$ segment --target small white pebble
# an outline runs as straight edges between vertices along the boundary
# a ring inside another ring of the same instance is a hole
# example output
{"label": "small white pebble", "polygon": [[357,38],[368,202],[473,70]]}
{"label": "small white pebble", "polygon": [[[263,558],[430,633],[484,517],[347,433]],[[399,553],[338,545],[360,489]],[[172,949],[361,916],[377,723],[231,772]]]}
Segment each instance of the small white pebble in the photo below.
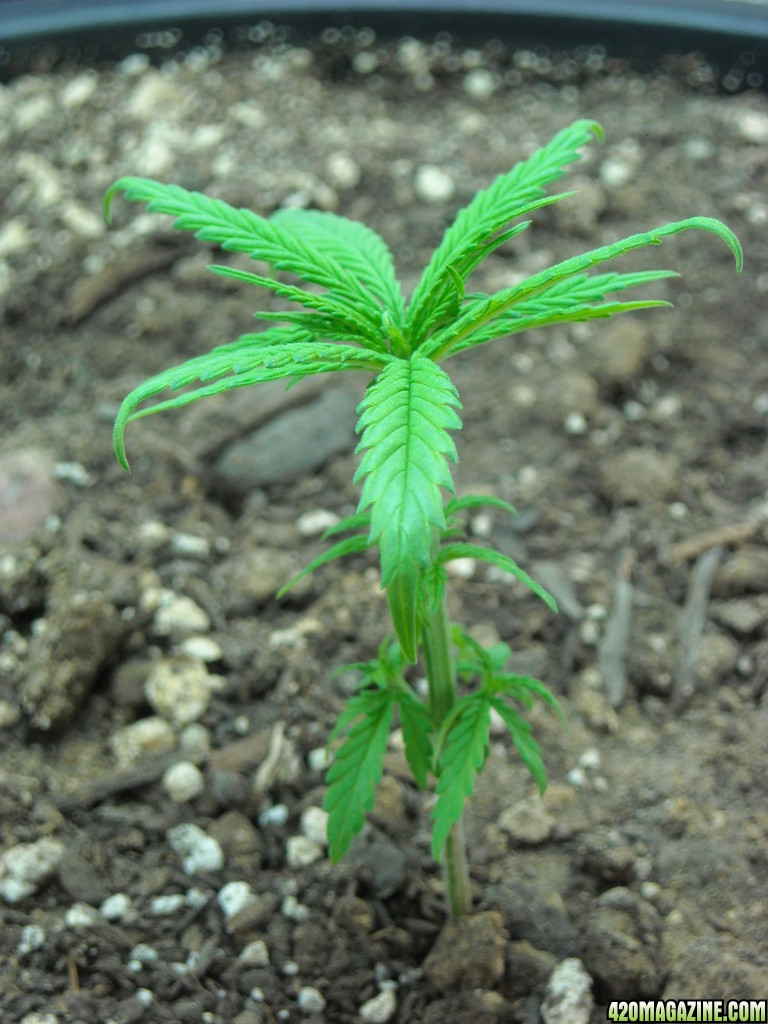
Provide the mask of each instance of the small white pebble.
{"label": "small white pebble", "polygon": [[150,903],[150,913],[154,916],[159,917],[170,916],[176,913],[186,906],[186,899],[184,894],[178,893],[173,894],[162,894],[154,897]]}
{"label": "small white pebble", "polygon": [[285,917],[296,922],[300,922],[306,920],[309,916],[309,908],[299,902],[295,895],[288,893],[285,897],[281,906],[281,914]]}
{"label": "small white pebble", "polygon": [[223,886],[218,892],[217,901],[226,919],[230,920],[250,905],[256,902],[256,898],[250,885],[244,881],[233,881]]}
{"label": "small white pebble", "polygon": [[307,755],[307,761],[310,768],[313,772],[322,773],[328,768],[332,760],[332,757],[327,747],[312,748]]}
{"label": "small white pebble", "polygon": [[185,639],[179,646],[179,651],[191,658],[196,658],[208,664],[217,662],[222,660],[223,656],[223,652],[221,646],[214,640],[208,637],[202,636],[193,636]]}
{"label": "small white pebble", "polygon": [[43,928],[38,924],[28,924],[22,930],[21,938],[17,948],[18,955],[24,955],[42,948],[46,940],[46,934]]}
{"label": "small white pebble", "polygon": [[453,180],[447,173],[437,166],[427,164],[418,168],[415,176],[414,187],[419,198],[428,203],[438,203],[447,201],[453,196],[455,188]]}
{"label": "small white pebble", "polygon": [[493,520],[490,514],[486,512],[481,512],[472,517],[470,524],[471,530],[474,535],[483,538],[488,538],[492,531]]}
{"label": "small white pebble", "polygon": [[137,1000],[143,1007],[148,1008],[153,1005],[155,997],[154,993],[150,989],[144,988],[138,988],[135,993],[135,996]]}
{"label": "small white pebble", "polygon": [[[7,700],[0,700],[0,729],[4,729],[11,728],[19,722],[22,716],[20,708],[12,702]],[[0,671],[2,671],[2,666],[0,666]]]}
{"label": "small white pebble", "polygon": [[189,754],[195,753],[207,754],[211,746],[211,740],[210,731],[200,723],[194,722],[184,728],[179,735],[179,749]]}
{"label": "small white pebble", "polygon": [[210,555],[210,542],[205,538],[182,532],[176,532],[171,539],[171,549],[178,554],[190,557],[205,559]]}
{"label": "small white pebble", "polygon": [[570,435],[577,436],[585,434],[588,427],[586,419],[582,413],[577,411],[572,411],[567,414],[563,422],[564,431]]}
{"label": "small white pebble", "polygon": [[185,897],[185,902],[188,907],[198,909],[204,906],[208,903],[210,897],[209,893],[196,887],[192,887],[187,890]]}
{"label": "small white pebble", "polygon": [[86,488],[94,484],[94,478],[90,472],[79,462],[57,462],[53,469],[53,474],[56,479],[71,483],[77,487]]}
{"label": "small white pebble", "polygon": [[169,830],[166,836],[172,848],[182,859],[182,866],[185,873],[191,875],[198,871],[217,871],[222,869],[224,865],[224,855],[220,845],[216,840],[209,836],[198,826],[191,823],[184,823]]}
{"label": "small white pebble", "polygon": [[468,72],[461,84],[465,92],[474,99],[481,100],[488,99],[496,90],[498,83],[498,77],[491,72],[484,68],[476,68]]}
{"label": "small white pebble", "polygon": [[308,986],[303,986],[299,991],[297,998],[297,1004],[302,1011],[308,1013],[318,1013],[323,1011],[326,1005],[326,1002],[321,993],[315,988]]}
{"label": "small white pebble", "polygon": [[296,869],[306,867],[314,863],[323,857],[323,849],[319,844],[303,835],[289,837],[286,844],[286,859],[289,867]]}
{"label": "small white pebble", "polygon": [[298,975],[300,969],[298,963],[289,960],[284,963],[282,970],[283,975],[289,977],[294,977]]}
{"label": "small white pebble", "polygon": [[131,899],[126,893],[118,892],[106,898],[99,907],[100,914],[107,920],[112,921],[123,921],[130,915],[131,907]]}
{"label": "small white pebble", "polygon": [[578,788],[584,788],[587,784],[587,778],[586,774],[582,768],[576,767],[569,771],[567,775],[567,781],[572,785]]}
{"label": "small white pebble", "polygon": [[65,848],[63,843],[50,837],[43,837],[35,842],[18,844],[0,853],[0,896],[9,903],[14,904],[34,893],[44,881],[56,871],[64,855]]}
{"label": "small white pebble", "polygon": [[302,813],[300,822],[303,835],[323,847],[328,845],[327,824],[328,826],[328,813],[320,807],[310,806],[305,809]]}
{"label": "small white pebble", "polygon": [[191,762],[182,761],[169,767],[165,772],[162,779],[162,785],[169,797],[176,803],[184,803],[194,799],[204,791],[205,783],[203,774],[197,766]]}
{"label": "small white pebble", "polygon": [[618,188],[628,183],[633,174],[631,166],[618,158],[607,158],[600,166],[598,174],[601,182],[609,188]]}
{"label": "small white pebble", "polygon": [[579,631],[579,640],[586,646],[596,646],[600,637],[600,629],[598,623],[593,620],[586,619],[580,624]]}
{"label": "small white pebble", "polygon": [[162,602],[156,613],[153,624],[156,635],[165,636],[178,632],[187,632],[204,633],[210,629],[210,620],[206,612],[190,598],[183,595],[172,594]]}
{"label": "small white pebble", "polygon": [[99,913],[95,908],[84,903],[79,902],[72,905],[66,912],[64,916],[65,924],[70,928],[87,928],[94,927],[99,922]]}
{"label": "small white pebble", "polygon": [[358,1010],[360,1018],[368,1024],[385,1024],[392,1019],[397,1009],[397,1000],[395,990],[389,987],[384,989],[376,996],[366,1001]]}
{"label": "small white pebble", "polygon": [[267,808],[259,815],[258,822],[261,827],[274,826],[282,826],[287,822],[289,814],[288,807],[284,804],[277,804]]}
{"label": "small white pebble", "polygon": [[471,579],[474,574],[476,566],[476,562],[474,558],[468,557],[462,557],[451,560],[445,564],[446,572],[453,577],[466,580]]}
{"label": "small white pebble", "polygon": [[587,770],[595,770],[599,768],[601,764],[600,752],[595,748],[589,748],[580,755],[578,762],[581,767]]}
{"label": "small white pebble", "polygon": [[165,719],[159,716],[150,716],[117,730],[110,738],[110,745],[120,767],[128,767],[141,761],[144,757],[167,753],[172,750],[175,744],[175,735],[171,726]]}
{"label": "small white pebble", "polygon": [[309,511],[300,516],[296,524],[297,530],[301,536],[306,537],[316,536],[322,533],[327,529],[339,522],[339,518],[336,514],[324,509],[318,509]]}
{"label": "small white pebble", "polygon": [[246,945],[241,951],[238,957],[240,962],[252,967],[267,967],[270,963],[269,952],[266,943],[262,940],[254,940]]}

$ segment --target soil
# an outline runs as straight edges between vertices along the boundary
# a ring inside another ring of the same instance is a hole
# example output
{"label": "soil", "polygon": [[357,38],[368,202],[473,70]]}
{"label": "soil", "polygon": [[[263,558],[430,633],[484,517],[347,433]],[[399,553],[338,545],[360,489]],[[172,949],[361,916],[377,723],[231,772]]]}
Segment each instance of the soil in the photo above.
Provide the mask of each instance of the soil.
{"label": "soil", "polygon": [[[39,68],[0,87],[0,292],[2,296],[0,648],[0,998],[3,1024],[206,1022],[598,1022],[613,998],[763,998],[768,994],[768,505],[768,338],[765,331],[768,105],[761,91],[724,92],[714,71],[695,55],[665,60],[642,74],[596,47],[569,54],[509,50],[497,43],[467,51],[446,38],[385,44],[368,32],[332,32],[302,47],[270,38],[227,52],[212,44],[154,65],[140,53],[115,66]],[[569,728],[538,708],[531,714],[551,779],[542,800],[504,735],[496,735],[467,817],[475,913],[459,926],[446,924],[439,868],[429,858],[428,803],[408,778],[395,732],[378,801],[364,834],[345,862],[333,867],[323,852],[323,747],[354,678],[333,669],[374,655],[388,620],[372,557],[334,562],[279,601],[277,587],[323,548],[318,532],[355,508],[353,410],[366,381],[328,378],[329,399],[311,385],[243,390],[129,427],[130,477],[115,463],[109,432],[120,399],[150,374],[248,330],[262,297],[206,271],[214,253],[173,231],[167,221],[118,200],[110,230],[100,217],[104,190],[122,174],[155,175],[267,213],[284,203],[326,208],[367,222],[391,244],[405,288],[411,288],[446,224],[472,194],[579,116],[596,118],[606,130],[565,182],[580,194],[545,211],[477,273],[477,290],[498,288],[548,263],[640,229],[696,214],[722,217],[745,245],[743,276],[717,237],[689,231],[622,265],[675,267],[683,276],[653,286],[675,307],[506,339],[447,364],[464,401],[456,488],[489,491],[515,503],[519,517],[473,516],[470,531],[506,551],[555,591],[561,615],[477,563],[450,580],[451,613],[483,640],[510,642],[518,665],[541,676],[561,699]]]}

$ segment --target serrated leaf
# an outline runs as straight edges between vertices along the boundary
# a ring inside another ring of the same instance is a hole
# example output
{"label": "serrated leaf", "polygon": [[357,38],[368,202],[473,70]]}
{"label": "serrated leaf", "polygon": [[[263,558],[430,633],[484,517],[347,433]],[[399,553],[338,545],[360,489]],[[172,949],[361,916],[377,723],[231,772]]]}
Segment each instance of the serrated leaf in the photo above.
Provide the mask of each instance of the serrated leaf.
{"label": "serrated leaf", "polygon": [[513,516],[517,515],[515,508],[509,503],[502,499],[492,495],[482,495],[468,494],[458,498],[451,498],[445,503],[444,510],[447,519],[461,511],[484,507],[491,507],[504,511]]}
{"label": "serrated leaf", "polygon": [[349,516],[343,518],[325,529],[321,535],[321,539],[326,539],[343,532],[360,529],[364,527],[367,529],[370,527],[370,514],[366,512],[362,513],[357,512]]}
{"label": "serrated leaf", "polygon": [[431,739],[432,725],[428,712],[424,706],[407,686],[403,685],[396,692],[396,699],[398,706],[405,747],[405,755],[418,786],[422,789],[426,788],[433,755],[433,748]]}
{"label": "serrated leaf", "polygon": [[363,717],[352,726],[338,749],[326,777],[328,787],[323,805],[329,815],[328,824],[329,856],[333,862],[339,861],[347,851],[353,839],[363,828],[366,813],[373,808],[375,797],[375,788],[382,775],[384,756],[391,726],[394,697],[386,688],[363,692],[349,700],[347,713]]}
{"label": "serrated leaf", "polygon": [[302,579],[324,565],[336,559],[351,554],[360,553],[371,547],[367,534],[356,534],[335,544],[315,558],[284,585],[280,589],[276,594],[279,599]]}
{"label": "serrated leaf", "polygon": [[529,158],[498,177],[488,189],[478,192],[467,206],[460,211],[435,251],[415,290],[407,314],[407,325],[412,336],[418,337],[425,327],[446,304],[446,293],[451,288],[449,267],[464,280],[470,271],[494,248],[492,240],[511,220],[544,203],[554,201],[554,197],[544,198],[544,186],[561,177],[566,165],[579,158],[578,149],[602,131],[595,121],[580,120],[560,132],[547,144]]}
{"label": "serrated leaf", "polygon": [[[716,234],[726,242],[735,258],[737,270],[741,271],[743,260],[741,247],[735,235],[721,222],[711,218],[695,217],[664,225],[651,231],[635,234],[563,261],[530,277],[520,284],[472,302],[455,322],[437,331],[423,346],[423,353],[439,360],[473,345],[473,336],[483,342],[497,336],[495,325],[488,327],[502,315],[526,302],[537,298],[551,286],[580,275],[589,268],[639,248],[660,244],[664,238],[689,229],[703,230]],[[585,319],[652,305],[665,305],[658,300],[640,300],[640,305],[615,303],[613,309],[598,306],[591,312],[588,306],[575,306],[569,311],[566,304],[560,312],[546,315],[532,314],[527,324],[519,323],[514,330],[577,319]],[[504,333],[508,333],[512,322],[506,322]],[[651,271],[644,273],[665,276],[663,272]]]}
{"label": "serrated leaf", "polygon": [[530,724],[501,698],[495,696],[490,698],[490,703],[504,721],[521,758],[542,793],[546,790],[547,783],[546,770],[540,748],[533,736]]}
{"label": "serrated leaf", "polygon": [[453,490],[453,483],[445,458],[456,460],[456,448],[447,430],[462,427],[454,407],[460,407],[458,394],[449,377],[435,363],[416,354],[409,359],[396,359],[388,364],[368,389],[359,409],[358,433],[363,433],[357,450],[364,453],[354,481],[364,480],[358,511],[371,509],[370,540],[380,546],[382,577],[398,639],[407,658],[415,661],[417,637],[416,614],[420,572],[431,563],[432,527],[445,527],[441,488]]}
{"label": "serrated leaf", "polygon": [[111,205],[117,193],[122,192],[128,200],[145,202],[149,210],[173,216],[177,229],[191,231],[199,239],[213,243],[228,251],[244,252],[253,258],[263,260],[277,269],[292,272],[305,280],[319,284],[337,293],[347,295],[362,306],[368,306],[374,316],[380,316],[379,306],[371,292],[346,268],[340,265],[329,252],[311,240],[296,221],[280,223],[278,218],[264,218],[249,210],[235,208],[223,201],[171,184],[164,184],[149,179],[128,176],[116,181],[105,195],[105,217],[109,220]]}
{"label": "serrated leaf", "polygon": [[555,710],[563,725],[567,724],[565,715],[559,703],[551,691],[542,681],[528,675],[500,674],[493,681],[493,688],[496,693],[519,699],[532,695],[538,697]]}
{"label": "serrated leaf", "polygon": [[274,213],[271,219],[279,225],[288,225],[295,231],[302,233],[318,247],[332,255],[337,264],[353,275],[379,299],[396,325],[401,325],[404,302],[400,286],[395,274],[394,263],[391,252],[385,242],[375,231],[363,224],[328,212],[285,209]]}
{"label": "serrated leaf", "polygon": [[472,794],[476,777],[486,760],[489,747],[491,701],[485,693],[475,693],[459,699],[453,710],[451,723],[444,737],[440,753],[438,770],[439,776],[436,788],[437,800],[432,812],[433,826],[431,847],[433,857],[439,861],[443,847],[452,827],[461,819],[467,798]]}
{"label": "serrated leaf", "polygon": [[[124,431],[129,422],[154,413],[179,408],[196,400],[255,383],[288,378],[300,378],[321,373],[362,369],[374,371],[389,357],[371,350],[315,340],[310,333],[283,326],[254,335],[243,335],[238,341],[215,348],[208,354],[196,357],[151,377],[130,393],[123,401],[114,424],[113,443],[116,456],[125,469],[129,469],[124,446]],[[203,386],[139,410],[141,403],[167,390],[176,391],[200,381]]]}
{"label": "serrated leaf", "polygon": [[219,275],[261,287],[282,298],[288,299],[316,312],[311,318],[304,314],[303,320],[290,311],[264,311],[254,314],[258,319],[292,322],[311,330],[318,336],[326,338],[343,336],[344,340],[353,340],[375,349],[386,350],[381,337],[378,318],[371,318],[371,309],[360,307],[345,296],[337,296],[330,292],[318,294],[284,283],[272,278],[224,265],[212,264],[208,269]]}
{"label": "serrated leaf", "polygon": [[494,565],[511,575],[528,588],[542,600],[556,613],[557,605],[553,597],[527,573],[518,566],[514,560],[493,548],[486,548],[470,543],[454,543],[443,546],[437,555],[439,562],[445,562],[459,558],[474,558]]}

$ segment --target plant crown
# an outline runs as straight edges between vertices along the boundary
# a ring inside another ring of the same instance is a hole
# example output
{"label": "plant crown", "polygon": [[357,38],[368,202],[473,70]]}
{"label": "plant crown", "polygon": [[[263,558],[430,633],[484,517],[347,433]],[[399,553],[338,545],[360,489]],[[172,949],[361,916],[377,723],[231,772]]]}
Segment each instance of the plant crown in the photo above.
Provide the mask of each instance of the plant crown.
{"label": "plant crown", "polygon": [[[543,790],[547,780],[540,750],[517,706],[529,707],[534,696],[558,705],[540,681],[503,671],[511,650],[503,643],[484,650],[460,625],[448,627],[459,680],[476,685],[444,703],[431,691],[423,702],[406,679],[406,669],[429,644],[435,615],[443,605],[448,561],[471,556],[509,573],[555,610],[554,599],[505,553],[465,540],[460,513],[485,504],[514,514],[507,502],[485,496],[456,497],[449,463],[458,461],[450,431],[462,428],[458,390],[440,363],[463,351],[532,328],[601,318],[670,303],[653,298],[617,298],[621,293],[677,274],[668,270],[592,273],[592,269],[618,256],[691,228],[712,232],[728,243],[740,272],[743,258],[737,237],[717,219],[693,217],[630,236],[562,261],[492,295],[466,291],[467,279],[486,257],[529,226],[530,221],[509,222],[574,194],[547,194],[544,187],[560,178],[593,136],[603,137],[598,123],[581,119],[558,133],[551,142],[477,193],[447,229],[407,303],[395,274],[393,257],[381,237],[365,225],[328,212],[282,208],[267,218],[181,187],[138,177],[123,177],[110,188],[105,198],[105,217],[117,193],[175,218],[175,226],[225,250],[244,253],[319,290],[223,265],[212,265],[211,271],[259,287],[299,308],[257,311],[255,318],[275,324],[151,377],[125,397],[114,425],[114,449],[126,471],[124,429],[132,420],[249,384],[345,371],[367,371],[373,377],[357,410],[360,462],[353,481],[363,483],[358,510],[325,532],[328,539],[344,534],[282,589],[338,557],[376,547],[394,629],[372,661],[355,665],[363,680],[336,724],[332,739],[344,736],[327,775],[330,855],[336,861],[345,853],[371,809],[395,710],[399,715],[407,761],[420,788],[436,778],[432,849],[438,859],[488,754],[492,710],[498,713],[535,782]],[[141,409],[141,404],[167,390],[180,393]]]}

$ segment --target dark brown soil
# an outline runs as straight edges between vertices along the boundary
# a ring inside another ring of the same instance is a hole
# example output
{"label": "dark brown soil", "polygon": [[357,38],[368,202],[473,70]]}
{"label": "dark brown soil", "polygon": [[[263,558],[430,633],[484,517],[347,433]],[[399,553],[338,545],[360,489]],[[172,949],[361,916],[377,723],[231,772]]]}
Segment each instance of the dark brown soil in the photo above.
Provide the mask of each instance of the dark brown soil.
{"label": "dark brown soil", "polygon": [[[764,94],[719,95],[713,74],[697,57],[670,60],[642,75],[596,50],[560,57],[409,41],[392,47],[362,35],[305,48],[280,46],[234,55],[198,52],[158,70],[135,60],[98,71],[79,68],[19,77],[0,90],[0,289],[2,344],[0,475],[0,997],[2,1024],[355,1021],[585,1024],[602,1020],[611,998],[764,998],[768,993],[768,607],[766,251],[768,107]],[[342,866],[330,866],[317,839],[316,809],[323,802],[322,750],[351,680],[332,669],[373,655],[388,621],[372,558],[335,563],[279,602],[278,585],[320,551],[318,510],[342,516],[355,508],[352,408],[366,382],[330,383],[321,455],[306,422],[318,389],[244,391],[129,427],[130,477],[111,454],[111,422],[121,397],[149,374],[246,331],[262,298],[206,272],[212,253],[120,201],[108,232],[99,210],[106,187],[123,174],[155,175],[267,213],[283,202],[320,206],[366,221],[390,243],[409,288],[456,208],[578,116],[599,119],[607,133],[565,181],[581,195],[535,216],[534,226],[489,261],[476,284],[484,290],[613,238],[697,213],[724,218],[745,245],[745,273],[737,279],[729,251],[716,237],[687,232],[623,266],[670,266],[683,274],[657,287],[675,308],[501,341],[448,365],[464,404],[457,489],[489,491],[515,503],[519,520],[481,517],[470,525],[553,587],[564,611],[559,617],[478,565],[451,581],[451,612],[484,640],[504,639],[561,697],[570,728],[541,711],[532,715],[551,778],[543,801],[502,735],[495,742],[467,818],[476,914],[459,928],[445,927],[440,872],[429,859],[428,816],[393,744],[378,806],[360,842]],[[547,993],[553,969],[576,958],[575,1007],[562,1012]],[[199,827],[209,859],[185,864],[185,824]],[[429,194],[428,165],[451,195]]]}

